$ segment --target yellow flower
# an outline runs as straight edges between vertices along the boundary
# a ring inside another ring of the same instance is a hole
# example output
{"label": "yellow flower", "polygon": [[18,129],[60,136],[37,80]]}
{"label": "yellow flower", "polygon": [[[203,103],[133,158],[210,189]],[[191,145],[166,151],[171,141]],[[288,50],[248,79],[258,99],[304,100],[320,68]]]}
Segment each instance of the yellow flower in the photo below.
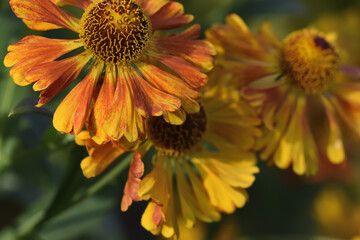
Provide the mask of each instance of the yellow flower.
{"label": "yellow flower", "polygon": [[[10,73],[15,82],[22,86],[34,83],[33,87],[35,91],[41,91],[38,107],[46,104],[57,94],[74,81],[87,64],[92,68],[88,74],[65,98],[55,111],[53,123],[55,128],[61,132],[78,134],[83,128],[85,122],[90,114],[89,129],[91,134],[99,144],[111,140],[119,140],[123,135],[131,142],[145,136],[144,118],[163,115],[167,121],[178,124],[184,121],[186,113],[194,113],[199,111],[199,106],[196,100],[199,96],[199,88],[207,83],[207,77],[204,73],[212,68],[213,47],[207,42],[195,39],[200,33],[200,25],[193,25],[181,33],[168,36],[160,36],[159,32],[184,26],[193,20],[193,16],[184,14],[183,6],[179,2],[163,0],[10,0],[10,4],[15,15],[23,20],[30,29],[43,31],[52,29],[65,28],[79,34],[79,39],[69,40],[52,39],[31,35],[8,47],[9,52],[5,58],[4,63],[7,67],[13,66]],[[81,19],[79,19],[58,6],[69,5],[84,9]],[[101,88],[91,113],[90,109],[96,86],[101,82]],[[80,48],[82,53],[59,60],[62,56]]]}
{"label": "yellow flower", "polygon": [[273,161],[277,167],[285,169],[292,165],[294,172],[300,175],[305,174],[315,174],[318,170],[318,159],[320,155],[325,157],[334,164],[339,164],[345,160],[345,155],[342,136],[338,121],[342,119],[356,134],[360,135],[360,83],[353,78],[360,78],[360,71],[356,67],[343,65],[339,56],[334,34],[324,34],[312,29],[307,29],[296,31],[290,34],[281,42],[275,35],[267,21],[263,23],[258,33],[251,32],[239,16],[232,14],[227,17],[227,25],[216,25],[206,33],[207,37],[215,46],[219,53],[219,64],[223,65],[230,72],[237,76],[237,80],[233,84],[242,89],[242,94],[255,106],[259,107],[264,127],[264,134],[257,144],[257,149],[261,151],[260,155],[262,159]]}
{"label": "yellow flower", "polygon": [[[149,118],[146,123],[148,140],[141,145],[135,152],[124,194],[122,205],[122,210],[126,210],[133,200],[141,199],[150,201],[142,217],[141,222],[144,228],[155,234],[161,234],[165,237],[178,236],[178,220],[188,228],[192,228],[198,219],[205,222],[219,221],[221,212],[231,213],[245,204],[248,197],[245,189],[251,186],[255,179],[254,174],[259,171],[256,165],[256,157],[252,149],[255,143],[255,139],[262,134],[256,126],[261,124],[256,111],[240,98],[240,93],[232,87],[226,85],[210,84],[204,91],[201,101],[201,108],[198,113],[188,114],[185,121],[182,125],[171,125],[160,117]],[[148,153],[154,153],[153,157],[154,165],[152,171],[139,182],[139,177],[144,170],[139,159]],[[86,169],[96,169],[101,161],[91,160],[86,162],[93,166]],[[107,143],[108,147],[112,147],[117,156],[122,155],[114,143]],[[103,154],[103,162],[107,161],[106,156],[114,156],[108,152]],[[211,77],[220,77],[219,72],[212,72]],[[133,188],[138,189],[138,195],[134,194]],[[89,152],[90,158],[93,153]]]}

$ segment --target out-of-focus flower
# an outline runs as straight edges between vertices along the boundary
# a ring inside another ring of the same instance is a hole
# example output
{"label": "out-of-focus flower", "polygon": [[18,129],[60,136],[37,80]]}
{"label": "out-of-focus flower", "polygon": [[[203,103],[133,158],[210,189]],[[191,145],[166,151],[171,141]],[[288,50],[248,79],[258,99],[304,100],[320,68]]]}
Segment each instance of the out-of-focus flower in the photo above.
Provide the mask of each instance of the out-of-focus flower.
{"label": "out-of-focus flower", "polygon": [[[257,127],[260,123],[257,113],[253,108],[240,97],[239,91],[227,85],[210,84],[204,91],[201,101],[201,108],[198,113],[188,114],[185,121],[182,125],[173,125],[168,123],[161,117],[149,118],[146,123],[148,139],[138,148],[134,154],[133,162],[135,171],[130,170],[127,186],[134,186],[125,188],[122,206],[122,210],[126,210],[133,200],[150,200],[141,220],[143,227],[155,234],[161,234],[166,237],[179,236],[178,220],[188,228],[192,228],[198,219],[205,222],[219,221],[221,212],[230,213],[244,205],[248,197],[245,189],[251,186],[255,179],[254,174],[259,171],[256,165],[256,157],[252,150],[256,138],[262,134]],[[153,156],[154,165],[151,172],[144,177],[138,185],[138,178],[143,170],[138,162],[139,158],[151,152],[151,148],[155,152]],[[96,145],[95,150],[89,152],[90,161],[96,149],[106,146],[114,150],[106,153],[112,159],[122,154],[123,146],[109,142],[103,145]],[[80,141],[87,142],[88,150],[93,142],[87,133],[87,138]],[[211,76],[215,78],[220,75],[215,71]],[[134,194],[134,188],[139,194]],[[99,163],[94,161],[95,166]]]}
{"label": "out-of-focus flower", "polygon": [[[41,92],[38,107],[46,104],[57,94],[74,81],[87,64],[91,69],[85,78],[78,83],[65,98],[55,111],[53,122],[55,128],[60,132],[78,134],[83,128],[85,122],[89,115],[95,87],[99,82],[99,76],[105,75],[100,91],[90,116],[89,129],[96,142],[103,143],[111,139],[116,141],[124,136],[131,142],[145,136],[144,118],[163,115],[165,120],[172,123],[179,124],[185,120],[186,113],[197,113],[200,108],[196,100],[199,96],[199,88],[207,83],[206,72],[212,68],[213,47],[205,41],[195,39],[200,33],[200,25],[194,25],[179,34],[160,36],[162,30],[176,29],[193,21],[193,15],[184,15],[183,5],[174,1],[160,0],[10,0],[10,4],[15,15],[23,20],[30,29],[43,31],[53,29],[66,28],[79,34],[79,39],[69,40],[52,39],[31,35],[8,47],[9,52],[5,58],[4,63],[7,67],[13,66],[10,73],[15,83],[22,86],[34,83],[33,90]],[[81,8],[84,12],[80,20],[58,6],[69,5]],[[74,53],[72,57],[60,58],[69,53]]]}
{"label": "out-of-focus flower", "polygon": [[207,31],[207,39],[214,43],[219,53],[219,64],[223,65],[228,71],[237,76],[237,81],[231,83],[242,89],[243,96],[249,100],[253,105],[259,107],[264,127],[263,137],[256,143],[262,159],[270,159],[277,167],[285,169],[292,165],[294,172],[300,175],[307,174],[315,174],[318,170],[319,153],[335,165],[342,162],[346,159],[342,135],[339,125],[339,121],[344,121],[352,130],[355,134],[360,135],[360,83],[353,78],[360,78],[360,70],[354,66],[342,65],[334,34],[324,34],[312,29],[307,29],[296,31],[290,34],[281,42],[275,35],[267,21],[263,23],[258,34],[251,32],[239,16],[232,14],[227,17],[227,25],[217,25]]}
{"label": "out-of-focus flower", "polygon": [[314,204],[314,216],[319,228],[319,232],[323,235],[331,237],[335,237],[345,239],[357,239],[360,234],[360,201],[349,198],[342,188],[336,187],[328,187],[323,190],[316,198]]}

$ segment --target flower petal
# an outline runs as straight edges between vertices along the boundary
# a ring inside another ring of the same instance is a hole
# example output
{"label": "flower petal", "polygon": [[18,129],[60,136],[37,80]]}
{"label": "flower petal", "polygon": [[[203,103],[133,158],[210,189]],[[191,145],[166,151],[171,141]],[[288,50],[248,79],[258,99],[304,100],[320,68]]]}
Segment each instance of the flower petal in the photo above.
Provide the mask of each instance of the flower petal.
{"label": "flower petal", "polygon": [[95,177],[99,175],[101,173],[118,157],[125,152],[125,150],[114,146],[111,142],[101,145],[97,145],[97,147],[91,152],[90,156],[89,156],[82,160],[81,164],[81,168],[85,177],[88,178]]}
{"label": "flower petal", "polygon": [[181,57],[189,62],[198,66],[205,72],[210,71],[213,67],[213,60],[212,56],[216,54],[215,49],[212,44],[206,41],[202,40],[195,40],[188,37],[192,37],[197,36],[193,33],[197,31],[198,27],[195,25],[184,31],[186,33],[164,37],[154,37],[155,46],[173,55]]}
{"label": "flower petal", "polygon": [[16,65],[10,70],[10,74],[16,84],[23,86],[31,83],[27,81],[26,82],[25,77],[28,72],[37,65],[47,62],[50,62],[67,53],[82,46],[81,40],[66,40],[50,39],[43,37],[31,35],[22,39],[17,43],[13,44],[8,47],[8,51],[10,51],[6,56],[4,60],[4,66],[9,67]]}
{"label": "flower petal", "polygon": [[71,91],[65,98],[58,107],[54,113],[53,124],[56,129],[61,132],[66,133],[78,134],[82,130],[89,113],[90,105],[92,98],[93,92],[95,88],[97,81],[99,77],[102,72],[103,67],[103,63],[98,63],[93,67],[88,75],[74,88]]}
{"label": "flower petal", "polygon": [[130,165],[128,176],[124,189],[124,194],[121,203],[121,210],[123,211],[127,211],[128,207],[131,205],[133,201],[140,201],[141,199],[138,194],[138,190],[139,186],[141,180],[140,179],[142,176],[144,172],[144,165],[141,159],[141,155],[139,153],[135,152],[133,154],[133,158]]}
{"label": "flower petal", "polygon": [[202,72],[197,68],[182,58],[177,56],[174,56],[166,54],[162,54],[156,59],[168,67],[172,70],[187,83],[192,87],[196,89],[206,85],[208,79],[207,75]]}
{"label": "flower petal", "polygon": [[168,1],[166,4],[161,7],[158,11],[154,12],[154,14],[150,15],[150,19],[152,24],[153,30],[165,30],[177,28],[187,24],[191,22],[194,18],[193,16],[188,14],[184,16],[184,9],[182,4],[174,1]]}
{"label": "flower petal", "polygon": [[106,134],[112,139],[117,140],[124,136],[131,142],[135,141],[139,138],[143,138],[145,134],[145,131],[143,119],[139,113],[135,109],[134,103],[131,94],[128,82],[127,76],[124,75],[124,69],[119,67],[118,72],[116,87],[111,105],[107,109],[106,119],[103,124],[103,129]]}
{"label": "flower petal", "polygon": [[179,78],[171,74],[160,69],[153,65],[141,63],[137,63],[136,65],[141,73],[147,81],[158,89],[164,92],[175,96],[181,100],[181,105],[187,113],[195,113],[199,111],[199,105],[197,101],[194,101],[194,99],[198,99],[200,95],[199,91],[192,88],[187,83],[183,81]]}
{"label": "flower petal", "polygon": [[173,112],[177,110],[181,105],[181,100],[171,95],[157,89],[153,87],[140,76],[136,71],[132,69],[128,69],[126,72],[133,92],[134,100],[134,104],[137,110],[142,116],[147,117],[154,116],[158,116],[162,115],[164,111]]}
{"label": "flower petal", "polygon": [[16,16],[30,23],[30,26],[34,26],[38,23],[48,23],[61,27],[67,28],[75,32],[79,32],[79,19],[56,6],[54,3],[48,0],[10,0],[10,4],[12,9]]}
{"label": "flower petal", "polygon": [[149,16],[153,15],[156,12],[170,0],[135,0],[140,6],[144,8],[145,13]]}
{"label": "flower petal", "polygon": [[112,65],[107,65],[105,72],[105,77],[103,82],[99,93],[97,97],[92,111],[90,117],[89,124],[88,128],[93,140],[99,144],[102,144],[110,140],[110,139],[104,131],[103,126],[107,116],[108,109],[111,105],[113,101],[114,96],[116,87],[116,66]]}
{"label": "flower petal", "polygon": [[51,0],[52,2],[58,6],[67,6],[65,5],[74,6],[80,8],[84,10],[91,4],[90,0]]}
{"label": "flower petal", "polygon": [[37,106],[40,107],[47,103],[58,93],[67,87],[71,83],[75,80],[87,62],[90,58],[90,56],[82,55],[83,54],[57,61],[49,62],[38,65],[31,69],[27,74],[25,78],[27,82],[31,83],[37,81],[33,86],[33,89],[36,91],[45,90],[41,92],[39,102]]}
{"label": "flower petal", "polygon": [[326,151],[328,157],[331,162],[337,164],[343,162],[345,159],[345,153],[341,134],[335,115],[335,111],[333,107],[328,100],[324,97],[320,98],[324,104],[325,109],[329,123],[329,133]]}

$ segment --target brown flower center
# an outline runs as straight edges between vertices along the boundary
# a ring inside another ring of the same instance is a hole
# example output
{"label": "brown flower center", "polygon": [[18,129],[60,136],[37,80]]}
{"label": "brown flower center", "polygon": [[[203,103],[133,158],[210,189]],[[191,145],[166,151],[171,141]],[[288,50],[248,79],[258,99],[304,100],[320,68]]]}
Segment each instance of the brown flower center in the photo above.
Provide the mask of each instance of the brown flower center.
{"label": "brown flower center", "polygon": [[86,10],[81,19],[80,38],[84,44],[84,48],[92,53],[95,57],[108,63],[121,64],[127,64],[140,58],[148,45],[152,34],[151,22],[144,12],[143,9],[132,0],[105,0],[97,4],[93,3]]}
{"label": "brown flower center", "polygon": [[290,82],[292,84],[296,86],[308,94],[313,94],[320,93],[327,89],[334,79],[339,67],[339,59],[338,54],[334,47],[323,37],[314,31],[310,30],[301,30],[303,31],[298,31],[291,34],[285,39],[281,53],[280,65],[284,74]]}
{"label": "brown flower center", "polygon": [[190,151],[201,143],[202,137],[206,129],[206,125],[207,121],[205,112],[202,107],[199,112],[194,114],[188,114],[185,122],[181,125],[173,125],[168,123],[161,117],[155,117],[148,119],[147,125],[148,129],[148,137],[152,142],[155,147],[161,152],[166,155],[171,156],[182,156]]}

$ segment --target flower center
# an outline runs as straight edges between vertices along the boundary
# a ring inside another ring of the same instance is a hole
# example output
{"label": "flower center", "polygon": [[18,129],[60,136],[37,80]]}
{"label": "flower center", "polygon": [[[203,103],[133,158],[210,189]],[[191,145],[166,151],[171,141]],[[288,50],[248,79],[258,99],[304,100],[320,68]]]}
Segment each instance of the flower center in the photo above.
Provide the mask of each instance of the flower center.
{"label": "flower center", "polygon": [[80,39],[82,40],[85,49],[91,52],[94,56],[108,63],[121,64],[126,64],[139,59],[143,54],[144,49],[148,46],[152,33],[151,22],[140,7],[131,0],[105,0],[97,4],[93,3],[87,8],[81,19]]}
{"label": "flower center", "polygon": [[339,67],[339,57],[337,52],[333,46],[323,37],[314,31],[312,30],[301,30],[303,31],[298,31],[291,34],[285,39],[280,59],[280,65],[284,74],[290,82],[305,92],[305,93],[312,94],[320,93],[327,89],[332,82]]}
{"label": "flower center", "polygon": [[206,125],[207,121],[205,112],[201,106],[200,112],[193,114],[188,114],[185,121],[182,125],[173,125],[168,123],[161,117],[155,117],[148,119],[148,137],[152,142],[155,147],[161,152],[166,155],[171,156],[182,156],[190,151],[201,143],[202,137],[206,129]]}

